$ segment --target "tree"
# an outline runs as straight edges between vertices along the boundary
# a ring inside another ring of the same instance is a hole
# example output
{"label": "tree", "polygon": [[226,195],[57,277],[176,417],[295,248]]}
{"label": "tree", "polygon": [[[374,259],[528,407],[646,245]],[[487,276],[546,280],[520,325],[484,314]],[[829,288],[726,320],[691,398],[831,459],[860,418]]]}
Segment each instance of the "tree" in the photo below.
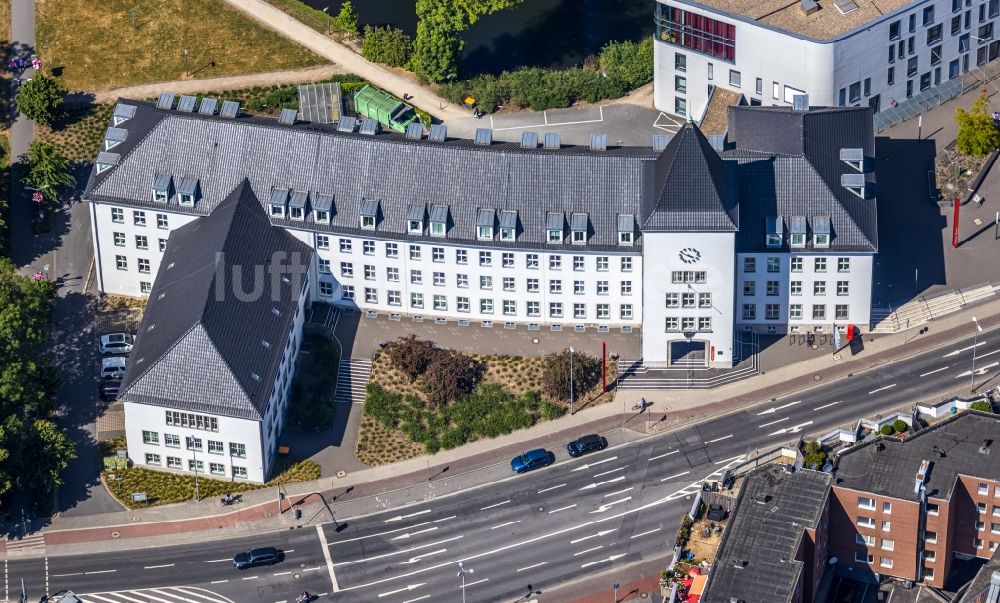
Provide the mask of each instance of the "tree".
{"label": "tree", "polygon": [[342,5],[340,10],[337,16],[333,18],[333,22],[341,29],[356,35],[358,32],[358,15],[350,0],[346,0]]}
{"label": "tree", "polygon": [[481,378],[483,371],[482,365],[472,357],[453,350],[438,350],[417,383],[419,389],[424,393],[431,404],[441,406],[471,392]]}
{"label": "tree", "polygon": [[395,67],[403,67],[408,63],[412,50],[412,40],[399,28],[365,26],[362,47],[362,54],[367,60]]}
{"label": "tree", "polygon": [[893,428],[894,432],[902,434],[906,432],[909,427],[905,421],[898,419],[893,422]]}
{"label": "tree", "polygon": [[[571,396],[570,381],[570,353],[568,349],[562,352],[546,355],[542,371],[541,382],[542,393],[548,398],[557,401],[570,401]],[[573,379],[572,388],[575,398],[579,399],[581,395],[591,390],[598,384],[601,374],[600,362],[597,358],[581,352],[573,352],[572,357]]]}
{"label": "tree", "polygon": [[993,411],[992,405],[988,401],[982,400],[971,403],[969,407],[972,410],[982,411],[983,412],[992,413]]}
{"label": "tree", "polygon": [[404,373],[411,382],[423,373],[434,358],[437,350],[431,341],[417,339],[415,335],[409,335],[398,339],[387,346],[386,351],[394,367]]}
{"label": "tree", "polygon": [[1000,146],[1000,130],[994,125],[992,117],[989,112],[989,96],[984,92],[976,100],[967,112],[961,108],[957,108],[955,119],[958,126],[957,141],[957,147],[959,151],[968,155],[985,156]]}
{"label": "tree", "polygon": [[810,441],[805,444],[804,457],[804,466],[810,468],[821,470],[827,459],[827,453],[817,441]]}
{"label": "tree", "polygon": [[619,78],[625,82],[629,88],[637,88],[653,79],[653,38],[647,38],[637,43],[631,41],[617,42],[610,42],[602,48],[599,57],[600,69],[609,76]]}
{"label": "tree", "polygon": [[43,75],[37,75],[20,85],[16,94],[15,103],[17,110],[38,124],[47,126],[57,121],[64,115],[62,108],[64,97],[67,91],[56,81]]}
{"label": "tree", "polygon": [[75,180],[70,171],[70,165],[68,160],[55,145],[36,137],[31,143],[25,156],[28,164],[28,169],[25,180],[28,185],[39,190],[43,195],[46,209],[51,209],[57,206],[59,201],[59,190],[75,184]]}
{"label": "tree", "polygon": [[63,483],[62,474],[72,460],[76,458],[75,444],[68,438],[65,432],[54,423],[45,419],[37,419],[31,422],[29,429],[23,431],[18,454],[20,458],[21,482],[41,496],[42,500],[49,500]]}
{"label": "tree", "polygon": [[414,47],[413,67],[418,76],[429,81],[439,82],[456,73],[457,56],[461,52],[463,44],[459,34],[483,16],[518,5],[523,0],[416,0],[417,32]]}

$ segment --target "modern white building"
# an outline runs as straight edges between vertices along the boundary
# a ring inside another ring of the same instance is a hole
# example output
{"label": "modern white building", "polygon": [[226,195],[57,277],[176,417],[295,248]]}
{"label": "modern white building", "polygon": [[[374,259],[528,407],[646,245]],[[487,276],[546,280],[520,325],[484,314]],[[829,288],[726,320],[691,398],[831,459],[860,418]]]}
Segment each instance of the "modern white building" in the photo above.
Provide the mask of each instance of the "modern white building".
{"label": "modern white building", "polygon": [[[260,201],[257,219],[286,232],[312,250],[306,303],[322,302],[400,317],[423,317],[479,327],[585,331],[628,330],[641,336],[642,362],[649,366],[730,367],[735,360],[734,332],[747,329],[763,333],[826,332],[851,324],[868,329],[873,255],[877,250],[872,111],[868,108],[809,109],[732,107],[725,150],[716,152],[694,124],[686,124],[672,139],[658,138],[650,148],[569,147],[546,135],[544,146],[529,132],[520,143],[490,143],[488,130],[475,141],[449,139],[438,126],[430,136],[356,132],[348,126],[286,123],[244,115],[228,117],[121,100],[84,195],[90,202],[99,289],[107,293],[150,297],[150,312],[156,310],[159,282],[173,248],[199,245],[213,252],[223,246],[215,240],[177,242],[174,237],[215,216],[237,189]],[[130,443],[144,439],[137,430],[152,431],[144,419],[129,424]],[[263,437],[260,444],[264,460],[274,441]],[[267,408],[258,410],[268,433]]]}
{"label": "modern white building", "polygon": [[998,56],[1000,52],[1000,37],[993,34],[1000,16],[1000,0],[662,0],[656,0],[654,102],[657,109],[699,120],[704,115],[715,86],[739,92],[753,105],[791,106],[795,95],[808,95],[813,104],[821,106],[869,106],[878,112],[917,97]]}

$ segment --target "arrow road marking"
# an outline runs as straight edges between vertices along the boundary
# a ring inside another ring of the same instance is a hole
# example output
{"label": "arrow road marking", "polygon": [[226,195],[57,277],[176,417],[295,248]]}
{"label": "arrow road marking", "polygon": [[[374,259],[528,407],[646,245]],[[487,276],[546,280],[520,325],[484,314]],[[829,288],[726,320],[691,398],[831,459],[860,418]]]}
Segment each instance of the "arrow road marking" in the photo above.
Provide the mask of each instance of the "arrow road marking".
{"label": "arrow road marking", "polygon": [[600,537],[609,534],[616,532],[610,528],[609,530],[603,530],[596,533],[573,540],[570,541],[571,544],[576,544],[583,541],[594,538]]}
{"label": "arrow road marking", "polygon": [[624,475],[608,480],[603,481],[589,484],[579,489],[578,491],[581,491],[595,488],[599,486],[617,482],[625,479]]}
{"label": "arrow road marking", "polygon": [[759,416],[768,414],[772,414],[779,410],[793,406],[801,403],[801,400],[792,402],[783,405],[771,408],[761,412],[756,413]]}
{"label": "arrow road marking", "polygon": [[416,563],[425,558],[431,556],[443,553],[448,550],[443,548],[435,551],[429,552],[419,556],[412,557],[406,561],[401,563],[410,564]]}
{"label": "arrow road marking", "polygon": [[655,460],[678,453],[680,451],[678,450],[674,450],[669,452],[652,457],[651,457],[647,460],[651,461]]}
{"label": "arrow road marking", "polygon": [[789,417],[784,417],[780,419],[779,419],[763,424],[759,425],[758,428],[762,428],[779,423],[785,421],[789,419]]}
{"label": "arrow road marking", "polygon": [[977,346],[984,345],[988,342],[985,341],[977,342],[977,343],[948,353],[942,356],[946,358],[957,355],[965,351],[970,350]]}
{"label": "arrow road marking", "polygon": [[404,592],[411,591],[422,586],[426,586],[426,583],[420,583],[416,584],[411,584],[406,587],[402,588],[392,591],[384,593],[378,595],[379,598],[381,598]]}
{"label": "arrow road marking", "polygon": [[515,573],[518,573],[539,567],[548,564],[546,563],[548,562],[544,561],[539,563],[522,568],[517,569]]}
{"label": "arrow road marking", "polygon": [[592,477],[596,478],[599,477],[619,471],[623,470],[629,466],[631,465],[625,465],[615,469],[596,474]]}
{"label": "arrow road marking", "polygon": [[817,411],[820,410],[839,404],[844,401],[840,400],[842,401],[838,401],[830,403],[814,408],[813,411]]}
{"label": "arrow road marking", "polygon": [[429,508],[424,510],[420,511],[406,515],[398,515],[384,521],[386,523],[403,520],[409,518],[418,516],[432,512]]}
{"label": "arrow road marking", "polygon": [[674,479],[680,477],[681,477],[690,473],[690,471],[685,471],[675,475],[669,476],[662,479],[659,481],[663,482]]}
{"label": "arrow road marking", "polygon": [[[976,375],[983,375],[987,370],[995,367],[1000,366],[1000,362],[995,362],[976,368]],[[968,370],[955,377],[956,379],[958,378],[971,376],[972,372]]]}
{"label": "arrow road marking", "polygon": [[582,465],[571,470],[573,472],[581,470],[585,470],[597,465],[612,461],[617,460],[618,456],[614,456],[587,464]]}
{"label": "arrow road marking", "polygon": [[521,520],[516,520],[514,521],[510,521],[494,526],[490,528],[492,530],[519,523],[521,523]]}
{"label": "arrow road marking", "polygon": [[768,436],[782,435],[788,433],[796,433],[806,426],[811,425],[814,421],[809,421],[792,427],[788,427],[772,433]]}
{"label": "arrow road marking", "polygon": [[605,511],[609,508],[617,504],[626,502],[632,499],[631,495],[626,497],[618,500],[613,501],[603,504],[595,510],[590,512],[591,514],[596,513],[600,513]]}
{"label": "arrow road marking", "polygon": [[573,554],[573,556],[577,556],[581,555],[601,549],[605,545],[598,545],[598,546],[587,549]]}
{"label": "arrow road marking", "polygon": [[507,500],[494,504],[481,508],[480,511],[482,511],[490,509],[504,505],[510,503],[510,499],[507,499]]}
{"label": "arrow road marking", "polygon": [[573,504],[568,506],[563,507],[550,511],[549,510],[549,514],[553,514],[562,511],[566,510],[571,509],[577,506],[577,504]]}
{"label": "arrow road marking", "polygon": [[540,494],[563,487],[567,485],[566,483],[563,483],[558,485],[549,487],[538,491],[537,494]]}
{"label": "arrow road marking", "polygon": [[462,534],[439,541],[415,546],[406,549],[398,550],[378,555],[365,557],[361,559],[339,562],[334,564],[336,567],[349,565],[357,563],[366,563],[375,560],[402,554],[404,554],[419,550],[428,548],[461,539],[464,537]]}
{"label": "arrow road marking", "polygon": [[920,374],[919,377],[923,377],[939,372],[946,370],[950,367],[950,365],[946,365],[946,366],[927,372]]}
{"label": "arrow road marking", "polygon": [[626,554],[614,554],[605,559],[600,560],[586,563],[582,564],[580,568],[586,568],[590,566],[606,562],[612,562],[619,558],[624,557]]}
{"label": "arrow road marking", "polygon": [[392,538],[390,540],[406,539],[416,535],[436,530],[439,528],[436,525],[431,527],[427,528],[413,532],[408,532]]}

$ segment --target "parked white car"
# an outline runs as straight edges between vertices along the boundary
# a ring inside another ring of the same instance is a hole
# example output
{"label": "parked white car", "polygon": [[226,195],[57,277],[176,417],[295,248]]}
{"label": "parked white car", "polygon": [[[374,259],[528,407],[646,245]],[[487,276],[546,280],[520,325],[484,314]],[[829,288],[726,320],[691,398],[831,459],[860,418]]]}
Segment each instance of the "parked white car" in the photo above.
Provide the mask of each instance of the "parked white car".
{"label": "parked white car", "polygon": [[105,355],[114,354],[127,354],[131,352],[134,342],[134,336],[127,333],[112,333],[100,336],[100,352]]}
{"label": "parked white car", "polygon": [[125,374],[126,358],[119,356],[102,358],[102,366],[101,377],[111,377],[120,378]]}

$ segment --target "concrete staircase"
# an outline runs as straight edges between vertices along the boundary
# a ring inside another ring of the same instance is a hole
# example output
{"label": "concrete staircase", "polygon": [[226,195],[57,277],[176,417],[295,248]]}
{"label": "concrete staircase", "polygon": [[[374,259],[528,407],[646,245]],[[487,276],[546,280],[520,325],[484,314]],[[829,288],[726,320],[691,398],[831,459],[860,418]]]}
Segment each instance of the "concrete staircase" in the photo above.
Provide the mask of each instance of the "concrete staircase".
{"label": "concrete staircase", "polygon": [[758,359],[759,343],[755,333],[741,331],[736,333],[735,360],[737,366],[731,369],[706,369],[700,361],[695,367],[692,359],[684,358],[668,368],[656,368],[644,366],[641,360],[618,360],[617,388],[623,390],[709,389],[751,377],[759,372]]}
{"label": "concrete staircase", "polygon": [[1000,285],[987,284],[955,290],[930,298],[919,297],[896,308],[872,307],[872,333],[890,334],[921,326],[935,319],[961,310],[968,306],[993,299],[1000,291]]}
{"label": "concrete staircase", "polygon": [[336,403],[349,404],[362,404],[365,398],[366,386],[371,373],[372,363],[371,359],[342,359],[339,367],[337,385],[334,399]]}

